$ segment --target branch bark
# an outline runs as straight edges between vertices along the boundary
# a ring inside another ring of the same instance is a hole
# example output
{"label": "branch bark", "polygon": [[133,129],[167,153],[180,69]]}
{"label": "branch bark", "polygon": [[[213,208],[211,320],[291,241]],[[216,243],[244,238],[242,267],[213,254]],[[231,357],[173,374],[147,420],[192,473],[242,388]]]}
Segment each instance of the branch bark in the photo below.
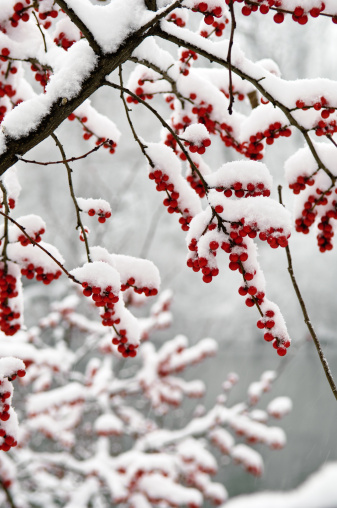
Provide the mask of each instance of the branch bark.
{"label": "branch bark", "polygon": [[[140,44],[143,40],[149,36],[154,35],[158,22],[180,4],[181,0],[177,0],[166,9],[161,11],[154,18],[124,40],[119,47],[114,53],[106,54],[100,54],[97,58],[96,65],[84,80],[80,91],[73,99],[66,101],[62,101],[62,97],[57,98],[52,105],[47,114],[43,116],[35,128],[19,138],[15,138],[5,134],[5,149],[0,155],[0,176],[10,167],[18,161],[17,155],[23,155],[51,135],[54,131],[69,115],[98,89],[104,84],[105,77],[130,58],[131,54]],[[61,6],[62,0],[57,1]]]}

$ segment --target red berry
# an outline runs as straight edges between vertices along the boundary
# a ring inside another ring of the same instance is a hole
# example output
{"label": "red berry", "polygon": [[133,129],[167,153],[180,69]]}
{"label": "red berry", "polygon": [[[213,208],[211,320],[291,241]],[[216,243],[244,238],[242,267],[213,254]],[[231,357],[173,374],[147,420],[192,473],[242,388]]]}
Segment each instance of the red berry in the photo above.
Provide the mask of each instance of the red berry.
{"label": "red berry", "polygon": [[274,18],[274,22],[279,24],[283,22],[284,20],[284,14],[278,12],[278,13],[274,15],[273,20]]}

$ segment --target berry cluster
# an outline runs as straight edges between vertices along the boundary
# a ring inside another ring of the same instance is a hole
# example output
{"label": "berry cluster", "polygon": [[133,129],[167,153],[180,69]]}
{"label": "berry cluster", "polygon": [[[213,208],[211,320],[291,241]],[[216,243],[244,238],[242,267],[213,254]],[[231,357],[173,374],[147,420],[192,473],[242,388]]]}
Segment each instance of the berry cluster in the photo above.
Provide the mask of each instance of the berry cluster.
{"label": "berry cluster", "polygon": [[[187,181],[190,185],[193,190],[198,194],[200,198],[202,198],[206,195],[206,191],[204,186],[198,175],[197,175],[195,171],[192,171],[186,178]],[[195,165],[198,167],[197,163]]]}
{"label": "berry cluster", "polygon": [[284,356],[290,344],[290,340],[275,325],[274,315],[275,311],[269,308],[260,279],[257,275],[259,269],[256,260],[250,258],[249,239],[255,239],[258,233],[261,240],[267,241],[271,248],[287,247],[289,234],[285,234],[283,227],[259,227],[256,222],[251,222],[243,217],[238,222],[230,222],[223,217],[224,207],[219,204],[214,206],[212,216],[206,228],[204,228],[199,239],[195,236],[190,237],[188,247],[191,252],[186,264],[196,272],[201,270],[204,283],[210,283],[219,272],[216,261],[217,252],[220,248],[229,254],[229,269],[240,272],[245,283],[239,288],[239,294],[246,297],[245,303],[249,307],[257,306],[262,318],[257,323],[258,329],[266,328],[265,341],[273,341],[273,345],[279,355]]}
{"label": "berry cluster", "polygon": [[337,219],[337,211],[336,209],[337,201],[333,201],[334,209],[327,212],[327,214],[322,216],[320,221],[318,225],[320,232],[317,236],[317,239],[320,252],[325,252],[333,249],[332,240],[334,234],[332,225],[330,223],[330,218]]}
{"label": "berry cluster", "polygon": [[166,20],[174,23],[179,27],[183,27],[186,25],[185,20],[181,16],[178,10],[171,12]]}
{"label": "berry cluster", "polygon": [[98,286],[92,286],[87,282],[82,282],[83,292],[84,296],[92,298],[95,306],[102,309],[101,317],[103,326],[114,326],[117,335],[112,339],[112,343],[118,346],[118,351],[125,357],[135,357],[137,353],[136,349],[139,347],[132,344],[128,344],[127,332],[124,328],[117,331],[116,326],[122,322],[116,314],[115,304],[119,301],[119,297],[113,293],[111,285],[104,288],[104,289]]}
{"label": "berry cluster", "polygon": [[208,25],[212,25],[214,22],[214,17],[219,18],[222,16],[222,10],[221,6],[218,6],[211,8],[208,6],[207,2],[199,2],[201,3],[196,3],[192,9],[193,12],[199,12],[203,14],[204,16],[204,22]]}
{"label": "berry cluster", "polygon": [[[141,99],[145,101],[146,99],[150,100],[154,97],[152,96],[154,95],[145,93],[143,88],[144,84],[144,80],[139,79],[138,84],[139,85],[134,92]],[[129,95],[126,100],[127,102],[131,104],[132,103],[137,104],[140,102],[136,99]],[[153,80],[147,79],[148,82],[153,82]]]}
{"label": "berry cluster", "polygon": [[246,189],[241,182],[237,181],[231,185],[227,187],[216,187],[217,192],[223,192],[226,197],[228,198],[234,195],[239,198],[243,198],[261,196],[270,197],[270,190],[265,187],[263,182],[255,183],[251,182],[247,184]]}
{"label": "berry cluster", "polygon": [[117,143],[110,139],[103,137],[98,136],[90,129],[85,124],[88,120],[87,116],[79,116],[72,113],[68,117],[68,121],[73,121],[76,119],[81,123],[84,131],[83,139],[87,141],[94,137],[96,138],[95,144],[98,146],[102,144],[105,149],[109,149],[109,153],[114,154],[116,149]]}
{"label": "berry cluster", "polygon": [[268,129],[263,132],[257,132],[256,135],[251,136],[249,140],[249,144],[244,143],[242,146],[243,149],[241,153],[252,160],[261,160],[263,157],[262,151],[263,153],[264,147],[262,141],[265,140],[266,144],[271,145],[274,143],[274,140],[280,137],[287,137],[291,136],[291,131],[289,127],[282,127],[281,122],[276,122],[269,125]]}
{"label": "berry cluster", "polygon": [[313,175],[309,176],[305,175],[299,175],[296,180],[296,181],[290,184],[289,183],[289,188],[292,190],[294,194],[298,194],[308,186],[312,186],[315,184],[315,180],[313,179]]}
{"label": "berry cluster", "polygon": [[[267,14],[270,9],[276,10],[281,9],[287,9],[288,5],[282,6],[282,0],[257,0],[258,3],[253,2],[250,0],[245,0],[245,4],[242,8],[242,15],[249,16],[253,12],[259,10],[261,14]],[[309,11],[305,11],[305,9],[301,6],[295,6],[293,11],[286,10],[292,14],[292,19],[301,25],[306,25],[309,19],[308,14],[314,18],[318,17],[325,9],[325,5],[322,1],[320,7],[312,7]],[[273,18],[275,23],[279,24],[283,22],[285,18],[285,12],[277,11]],[[333,19],[337,16],[331,16],[333,22],[337,22]],[[229,4],[229,0],[226,0],[226,3]],[[240,2],[243,0],[233,0]]]}
{"label": "berry cluster", "polygon": [[129,288],[131,287],[133,288],[135,293],[140,294],[144,293],[146,297],[158,295],[158,290],[155,288],[150,288],[146,286],[142,287],[140,287],[136,285],[136,281],[134,277],[130,277],[127,281],[126,283],[121,285],[121,291],[125,291]]}
{"label": "berry cluster", "polygon": [[208,138],[204,138],[201,142],[198,143],[186,140],[184,143],[191,153],[197,153],[200,155],[204,154],[206,150],[206,148],[210,146],[212,141]]}
{"label": "berry cluster", "polygon": [[192,218],[190,214],[188,209],[180,210],[178,201],[180,194],[175,189],[174,185],[170,179],[169,175],[163,171],[159,169],[154,169],[150,171],[149,176],[150,179],[155,181],[156,185],[156,190],[160,192],[165,191],[167,195],[163,202],[164,206],[167,206],[167,210],[169,214],[178,213],[183,214],[179,221],[183,230],[186,231],[189,229],[188,225]]}
{"label": "berry cluster", "polygon": [[109,211],[104,211],[100,209],[98,210],[93,209],[95,208],[90,208],[88,211],[88,215],[92,217],[96,215],[97,213],[98,218],[98,222],[103,224],[104,223],[107,221],[105,220],[111,217],[111,212]]}
{"label": "berry cluster", "polygon": [[[45,232],[45,230],[46,229],[42,228],[38,231],[34,232],[29,235],[35,242],[39,243],[41,240],[41,234],[42,236]],[[23,234],[20,234],[17,239],[17,240],[22,246],[26,246],[30,244],[31,243],[27,236]]]}
{"label": "berry cluster", "polygon": [[21,2],[19,2],[15,3],[14,8],[14,12],[10,19],[12,28],[13,27],[17,27],[20,20],[24,21],[22,22],[26,22],[29,20],[30,16],[28,11],[29,7],[26,7],[31,4],[31,0],[26,0],[26,2],[27,6],[26,6]]}
{"label": "berry cluster", "polygon": [[31,65],[31,69],[35,74],[35,80],[38,82],[45,88],[50,78],[51,74],[50,70],[46,69],[45,69],[40,65],[36,63],[35,63]]}
{"label": "berry cluster", "polygon": [[61,47],[67,51],[67,50],[77,41],[68,39],[68,38],[64,32],[60,32],[58,36],[54,38],[54,42],[57,43],[55,44]]}
{"label": "berry cluster", "polygon": [[40,266],[36,266],[32,263],[27,263],[27,265],[21,269],[21,274],[25,276],[28,279],[33,279],[35,275],[36,281],[42,281],[44,285],[49,285],[53,280],[57,280],[62,274],[61,270],[57,270],[56,272],[46,272],[44,268]]}
{"label": "berry cluster", "polygon": [[192,50],[184,50],[186,49],[182,50],[180,55],[180,59],[179,59],[182,65],[180,67],[180,71],[184,76],[188,76],[189,74],[189,69],[191,66],[191,60],[196,60],[198,59],[198,55]]}
{"label": "berry cluster", "polygon": [[20,328],[20,312],[10,306],[11,299],[18,297],[17,283],[17,279],[3,268],[0,271],[0,329],[5,335],[10,336],[14,335]]}
{"label": "berry cluster", "polygon": [[201,36],[207,38],[214,34],[218,37],[222,36],[226,26],[229,23],[229,19],[224,15],[223,15],[221,20],[216,21],[215,19],[213,23],[213,24],[207,27],[203,27],[200,33]]}

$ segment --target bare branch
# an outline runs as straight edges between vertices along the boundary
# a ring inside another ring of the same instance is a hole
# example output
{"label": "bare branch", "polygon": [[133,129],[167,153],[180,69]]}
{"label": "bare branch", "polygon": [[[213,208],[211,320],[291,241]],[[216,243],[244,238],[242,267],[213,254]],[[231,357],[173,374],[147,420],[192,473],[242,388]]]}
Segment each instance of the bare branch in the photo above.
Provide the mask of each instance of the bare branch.
{"label": "bare branch", "polygon": [[62,145],[55,134],[51,135],[60,151],[63,159],[63,162],[66,168],[68,176],[68,181],[70,192],[74,205],[76,213],[77,219],[77,225],[76,229],[80,227],[83,237],[85,245],[88,262],[90,263],[91,259],[89,246],[87,234],[84,226],[81,219],[80,211],[81,211],[76,198],[73,187],[72,176],[72,170],[70,167],[66,158],[65,152]]}
{"label": "bare branch", "polygon": [[21,157],[18,157],[19,160],[26,163],[30,163],[44,166],[56,164],[61,164],[72,162],[86,158],[86,157],[95,152],[104,145],[110,142],[109,138],[103,142],[96,146],[92,149],[81,156],[68,158],[69,159],[56,161],[42,162],[33,160],[29,160]]}
{"label": "bare branch", "polygon": [[[305,303],[296,280],[293,268],[291,255],[289,246],[286,246],[286,251],[288,262],[288,271],[298,300],[301,308],[305,323],[313,340],[315,345],[322,365],[333,394],[337,401],[337,389],[327,361],[324,355],[320,342],[312,325],[307,311]],[[280,184],[278,187],[279,199],[280,203],[284,206],[282,200],[282,187]]]}

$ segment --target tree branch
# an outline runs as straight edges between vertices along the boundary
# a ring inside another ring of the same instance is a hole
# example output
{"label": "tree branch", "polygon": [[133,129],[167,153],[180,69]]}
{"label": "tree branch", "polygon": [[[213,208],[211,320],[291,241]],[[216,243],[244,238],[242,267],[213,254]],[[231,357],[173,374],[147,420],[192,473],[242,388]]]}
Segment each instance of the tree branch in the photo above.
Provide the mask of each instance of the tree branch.
{"label": "tree branch", "polygon": [[[241,78],[248,81],[254,85],[256,89],[260,91],[272,104],[280,109],[285,115],[289,121],[290,124],[298,129],[302,133],[309,148],[319,167],[328,174],[333,183],[336,181],[336,176],[328,169],[319,156],[307,131],[304,127],[300,125],[290,112],[290,109],[285,106],[271,95],[263,86],[261,82],[264,78],[257,79],[252,77],[248,74],[232,64],[231,65],[231,70]],[[166,32],[161,29],[156,29],[156,35],[177,45],[192,50],[211,61],[213,61],[228,69],[229,69],[229,63],[215,54],[209,52],[181,38]]]}
{"label": "tree branch", "polygon": [[61,155],[63,159],[63,162],[66,168],[68,177],[68,181],[70,192],[74,205],[76,213],[77,221],[77,228],[80,227],[83,237],[85,245],[87,258],[89,263],[92,261],[91,259],[89,246],[87,234],[84,226],[81,219],[80,211],[81,211],[76,198],[73,187],[72,176],[72,170],[70,167],[66,158],[65,152],[61,143],[55,134],[51,135],[60,151]]}
{"label": "tree branch", "polygon": [[[17,154],[22,155],[37,145],[53,133],[60,124],[79,106],[98,89],[102,86],[107,75],[114,71],[120,65],[130,58],[131,54],[140,44],[145,38],[154,34],[158,22],[170,12],[180,5],[181,0],[178,0],[166,8],[160,11],[154,18],[139,29],[127,37],[113,53],[99,55],[94,66],[84,79],[80,91],[71,99],[63,102],[61,96],[55,99],[48,109],[35,126],[24,135],[18,138],[13,137],[5,132],[4,146],[6,147],[0,155],[0,176],[10,167],[18,161]],[[64,0],[59,0],[60,7]]]}
{"label": "tree branch", "polygon": [[[337,401],[337,389],[327,361],[325,357],[319,340],[316,334],[309,318],[305,303],[302,296],[298,285],[295,276],[293,268],[291,255],[289,245],[285,247],[287,256],[288,264],[288,271],[298,300],[301,308],[305,323],[313,340],[327,379],[331,388],[333,395]],[[280,184],[278,187],[279,200],[280,204],[284,206],[282,200],[282,187]]]}

